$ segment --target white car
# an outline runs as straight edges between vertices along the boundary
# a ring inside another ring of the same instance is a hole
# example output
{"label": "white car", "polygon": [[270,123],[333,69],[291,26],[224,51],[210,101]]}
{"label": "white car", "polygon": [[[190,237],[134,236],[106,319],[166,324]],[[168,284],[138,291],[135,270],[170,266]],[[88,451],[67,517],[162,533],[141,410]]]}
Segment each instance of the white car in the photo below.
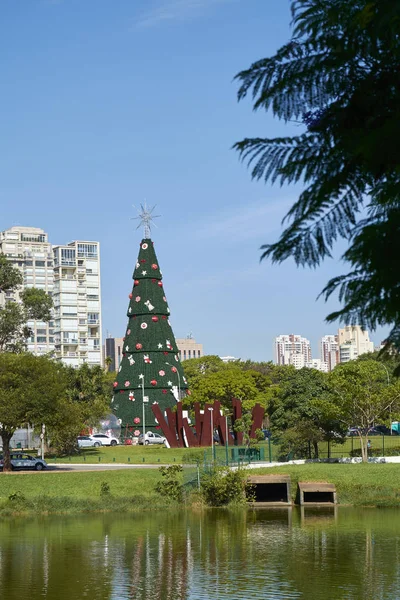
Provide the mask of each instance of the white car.
{"label": "white car", "polygon": [[117,438],[108,436],[105,434],[93,434],[89,437],[96,442],[101,442],[99,443],[103,446],[115,446],[119,444],[119,440]]}
{"label": "white car", "polygon": [[[166,440],[166,438],[156,433],[150,432],[150,431],[145,434],[145,438],[144,443],[145,445],[154,444],[164,444]],[[143,434],[140,434],[138,439],[138,443],[143,446]]]}

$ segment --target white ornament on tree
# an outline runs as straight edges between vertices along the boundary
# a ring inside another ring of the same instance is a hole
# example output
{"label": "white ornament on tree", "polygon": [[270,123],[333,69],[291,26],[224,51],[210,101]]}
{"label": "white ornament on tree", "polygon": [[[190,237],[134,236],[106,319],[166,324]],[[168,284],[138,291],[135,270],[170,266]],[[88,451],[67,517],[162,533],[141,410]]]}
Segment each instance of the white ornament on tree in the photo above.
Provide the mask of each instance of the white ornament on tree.
{"label": "white ornament on tree", "polygon": [[146,305],[150,312],[151,311],[155,308],[154,307],[151,303],[150,300],[147,300],[144,304]]}

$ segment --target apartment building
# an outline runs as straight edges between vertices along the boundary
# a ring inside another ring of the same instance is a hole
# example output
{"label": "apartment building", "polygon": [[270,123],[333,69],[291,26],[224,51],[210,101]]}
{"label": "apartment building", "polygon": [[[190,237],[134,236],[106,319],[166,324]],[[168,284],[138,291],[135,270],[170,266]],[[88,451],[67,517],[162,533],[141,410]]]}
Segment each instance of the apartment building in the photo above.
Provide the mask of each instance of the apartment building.
{"label": "apartment building", "polygon": [[190,335],[185,338],[176,338],[176,343],[178,347],[180,359],[181,361],[194,358],[201,358],[204,354],[203,350],[203,346],[201,343],[197,343]]}
{"label": "apartment building", "polygon": [[309,340],[299,335],[292,334],[277,336],[274,341],[274,351],[275,363],[279,365],[287,365],[292,364],[298,369],[305,367],[307,363],[311,362],[312,358],[311,351],[311,345]]}
{"label": "apartment building", "polygon": [[[51,296],[53,295],[54,279],[52,247],[48,240],[48,235],[43,229],[32,227],[14,226],[0,233],[0,252],[4,253],[12,264],[21,271],[23,278],[23,289],[31,287],[42,289]],[[32,335],[27,342],[28,350],[36,354],[44,354],[54,351],[54,322],[45,323],[38,321],[31,321],[27,323],[32,331]],[[8,302],[19,302],[19,292],[0,293],[0,306],[4,306]]]}
{"label": "apartment building", "polygon": [[54,308],[54,340],[56,356],[68,365],[77,366],[83,363],[94,365],[102,364],[101,340],[102,336],[100,283],[100,247],[99,242],[87,241],[75,241],[63,246],[53,246],[54,266],[54,288],[53,292]]}
{"label": "apartment building", "polygon": [[321,338],[320,343],[320,353],[321,361],[327,365],[327,370],[329,371],[333,370],[336,365],[340,362],[339,341],[339,335],[326,335]]}
{"label": "apartment building", "polygon": [[360,326],[347,326],[338,330],[339,354],[340,362],[347,362],[354,359],[363,354],[375,351],[373,342],[369,340],[369,335],[367,331],[362,330]]}
{"label": "apartment building", "polygon": [[[92,365],[102,364],[101,347],[100,253],[99,242],[75,241],[65,246],[52,246],[48,239],[48,235],[43,229],[31,227],[14,226],[0,233],[0,252],[4,253],[13,265],[19,269],[23,275],[23,289],[30,287],[38,287],[54,298],[54,319],[48,323],[37,321],[27,322],[33,333],[27,342],[28,350],[36,354],[42,354],[54,352],[56,357],[71,365],[76,366],[86,362]],[[4,306],[6,302],[19,302],[18,292],[0,293],[0,306]]]}

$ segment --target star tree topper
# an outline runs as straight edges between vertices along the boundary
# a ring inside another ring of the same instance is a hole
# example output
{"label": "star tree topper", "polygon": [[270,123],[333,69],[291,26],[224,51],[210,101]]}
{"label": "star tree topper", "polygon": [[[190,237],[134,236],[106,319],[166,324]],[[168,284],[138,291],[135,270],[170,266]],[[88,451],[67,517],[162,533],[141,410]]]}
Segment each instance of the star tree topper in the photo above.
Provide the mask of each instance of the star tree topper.
{"label": "star tree topper", "polygon": [[[139,229],[142,225],[144,228],[144,238],[146,239],[150,238],[151,233],[151,229],[152,223],[156,227],[155,223],[153,222],[155,218],[159,218],[161,215],[153,215],[153,212],[156,207],[156,204],[151,208],[147,207],[146,203],[140,205],[142,209],[138,213],[138,217],[132,217],[132,220],[140,220],[139,224],[136,229]],[[134,209],[136,207],[133,205]]]}

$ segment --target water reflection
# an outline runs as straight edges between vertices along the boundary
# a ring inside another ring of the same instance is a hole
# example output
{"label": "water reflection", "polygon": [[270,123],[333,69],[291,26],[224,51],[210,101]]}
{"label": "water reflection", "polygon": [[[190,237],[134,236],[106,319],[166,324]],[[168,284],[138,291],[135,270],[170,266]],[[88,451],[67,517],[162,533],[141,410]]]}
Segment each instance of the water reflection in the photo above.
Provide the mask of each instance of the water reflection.
{"label": "water reflection", "polygon": [[74,600],[88,597],[97,600],[144,600],[267,599],[308,598],[330,600],[387,599],[400,598],[400,523],[398,510],[312,509],[288,509],[236,511],[207,511],[201,514],[187,512],[171,513],[148,513],[124,517],[112,515],[72,518],[47,518],[39,520],[14,520],[0,523],[0,599],[16,600],[27,596],[32,600]]}

